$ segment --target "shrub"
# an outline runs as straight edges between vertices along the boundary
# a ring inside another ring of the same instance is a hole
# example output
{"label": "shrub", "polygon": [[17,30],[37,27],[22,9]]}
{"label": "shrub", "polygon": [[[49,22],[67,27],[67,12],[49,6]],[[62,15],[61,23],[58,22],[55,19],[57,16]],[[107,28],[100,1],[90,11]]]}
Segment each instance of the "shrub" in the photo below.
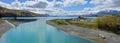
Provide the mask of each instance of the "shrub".
{"label": "shrub", "polygon": [[120,33],[120,32],[117,31],[120,31],[120,15],[105,15],[105,16],[97,18],[96,21],[97,25],[98,23],[98,28],[101,29],[114,32],[116,33]]}

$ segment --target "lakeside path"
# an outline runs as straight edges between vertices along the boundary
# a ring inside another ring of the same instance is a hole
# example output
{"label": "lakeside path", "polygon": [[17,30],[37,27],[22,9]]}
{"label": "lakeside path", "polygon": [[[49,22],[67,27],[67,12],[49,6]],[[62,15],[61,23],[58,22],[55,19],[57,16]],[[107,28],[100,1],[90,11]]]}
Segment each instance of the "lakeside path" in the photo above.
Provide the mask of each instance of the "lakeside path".
{"label": "lakeside path", "polygon": [[[53,26],[68,33],[72,35],[74,35],[80,37],[81,37],[81,36],[94,41],[97,43],[119,43],[120,41],[120,35],[112,34],[114,33],[109,33],[104,31],[91,29],[80,27],[72,25],[58,25],[52,22],[48,21],[47,22],[48,24]],[[105,36],[106,38],[107,39],[103,39],[99,37],[99,34],[101,34]]]}

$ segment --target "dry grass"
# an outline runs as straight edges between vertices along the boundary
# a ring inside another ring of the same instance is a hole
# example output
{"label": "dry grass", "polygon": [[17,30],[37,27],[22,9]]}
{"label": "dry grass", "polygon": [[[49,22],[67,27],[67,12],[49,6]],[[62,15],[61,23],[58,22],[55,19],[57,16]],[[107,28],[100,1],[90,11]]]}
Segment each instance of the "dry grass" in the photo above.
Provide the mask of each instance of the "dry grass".
{"label": "dry grass", "polygon": [[53,22],[59,25],[68,25],[68,24],[65,20],[61,20],[55,19],[57,20],[50,20]]}

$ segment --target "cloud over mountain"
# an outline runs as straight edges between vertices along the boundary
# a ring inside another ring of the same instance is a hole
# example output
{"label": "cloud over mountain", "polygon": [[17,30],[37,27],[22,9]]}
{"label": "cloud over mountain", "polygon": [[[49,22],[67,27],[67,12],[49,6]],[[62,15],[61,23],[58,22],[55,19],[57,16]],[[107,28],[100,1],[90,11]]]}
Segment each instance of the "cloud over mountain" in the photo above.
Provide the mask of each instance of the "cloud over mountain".
{"label": "cloud over mountain", "polygon": [[[0,5],[3,6],[8,7],[14,9],[28,9],[26,10],[37,12],[41,11],[44,12],[42,11],[52,14],[56,14],[61,15],[59,14],[66,15],[75,15],[88,14],[95,13],[106,10],[113,10],[120,11],[120,5],[119,7],[120,2],[119,4],[120,0],[58,0],[60,1],[56,0],[50,0],[52,1],[44,0],[26,0],[25,2],[21,2],[17,1],[10,3],[12,4],[7,4],[3,2],[0,2]],[[69,9],[75,8],[73,9],[78,9],[73,7],[74,5],[75,6],[87,6],[87,4],[90,6],[89,4],[91,4],[95,6],[93,7],[85,7],[80,9],[84,9],[83,10],[75,11],[67,11],[62,8],[68,7],[72,7],[72,8]]]}

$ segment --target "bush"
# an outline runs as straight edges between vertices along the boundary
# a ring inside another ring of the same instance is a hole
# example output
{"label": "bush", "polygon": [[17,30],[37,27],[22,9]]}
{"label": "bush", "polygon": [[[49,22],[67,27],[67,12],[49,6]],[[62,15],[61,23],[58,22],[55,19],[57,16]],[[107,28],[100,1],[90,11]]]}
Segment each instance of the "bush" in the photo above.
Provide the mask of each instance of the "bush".
{"label": "bush", "polygon": [[117,31],[120,31],[120,15],[105,15],[105,16],[97,18],[96,21],[97,25],[98,23],[98,28],[104,30],[111,31],[116,33],[120,33],[120,32]]}

